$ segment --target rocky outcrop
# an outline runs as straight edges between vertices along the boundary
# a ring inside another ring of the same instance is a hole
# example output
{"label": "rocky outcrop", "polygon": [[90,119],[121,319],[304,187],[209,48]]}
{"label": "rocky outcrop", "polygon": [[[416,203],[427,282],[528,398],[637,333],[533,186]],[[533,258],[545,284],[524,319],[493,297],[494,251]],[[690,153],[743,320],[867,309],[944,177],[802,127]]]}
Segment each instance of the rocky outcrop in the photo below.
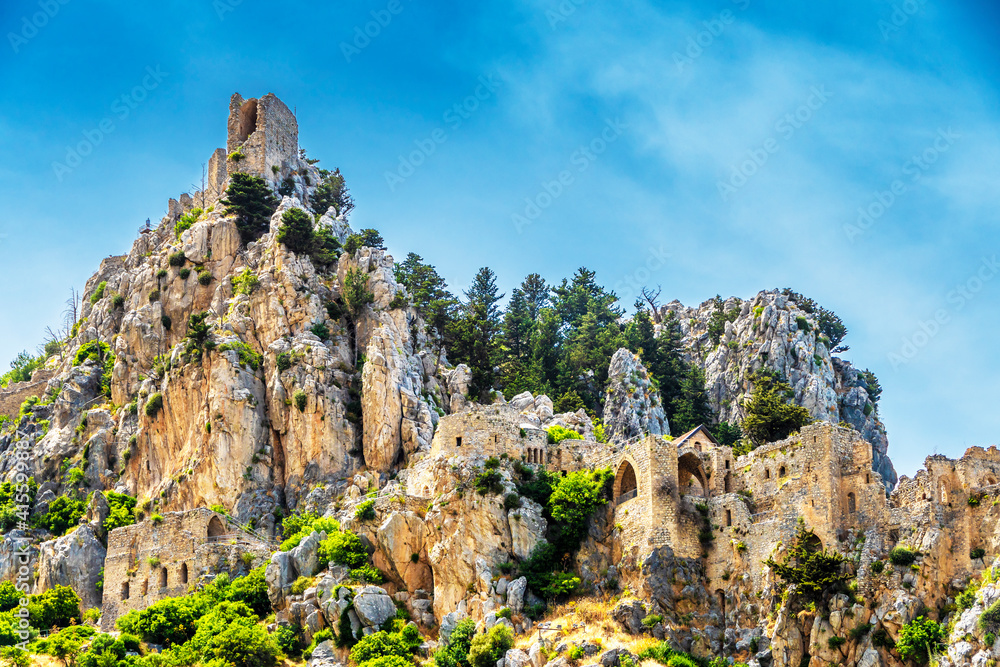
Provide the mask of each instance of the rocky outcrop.
{"label": "rocky outcrop", "polygon": [[609,379],[604,410],[605,437],[612,442],[622,442],[647,435],[670,435],[669,424],[658,392],[653,386],[647,370],[639,360],[638,356],[623,347],[613,355],[609,368]]}
{"label": "rocky outcrop", "polygon": [[81,599],[82,608],[87,609],[101,606],[102,598],[102,573],[107,550],[90,525],[85,524],[68,534],[57,539],[42,543],[39,551],[38,576],[35,588],[39,592],[58,586],[67,586],[73,589]]}
{"label": "rocky outcrop", "polygon": [[[723,303],[721,321],[714,300],[707,301],[696,308],[687,307],[676,301],[659,308],[660,320],[672,317],[680,328],[689,359],[704,371],[711,405],[721,421],[737,422],[743,417],[742,403],[752,390],[751,377],[756,370],[766,367],[781,373],[793,387],[795,403],[805,407],[817,420],[849,424],[873,445],[873,469],[881,475],[887,489],[891,489],[898,478],[887,453],[888,439],[869,388],[851,364],[833,355],[832,342],[820,329],[818,312],[809,304],[808,311],[780,291],[775,290],[760,293],[746,301],[731,297]],[[723,327],[716,343],[709,329],[714,317]]]}

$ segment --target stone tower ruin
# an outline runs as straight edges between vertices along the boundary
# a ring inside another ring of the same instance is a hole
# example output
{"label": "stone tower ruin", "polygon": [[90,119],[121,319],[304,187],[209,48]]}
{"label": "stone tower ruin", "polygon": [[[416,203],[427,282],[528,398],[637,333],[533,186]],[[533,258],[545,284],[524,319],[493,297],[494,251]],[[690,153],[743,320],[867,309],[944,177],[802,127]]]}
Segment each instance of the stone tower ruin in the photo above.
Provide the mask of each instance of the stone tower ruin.
{"label": "stone tower ruin", "polygon": [[231,97],[228,123],[227,164],[229,172],[240,171],[272,179],[276,173],[286,174],[297,162],[299,155],[297,122],[295,116],[282,101],[270,93],[258,99],[253,98],[246,100],[237,92]]}

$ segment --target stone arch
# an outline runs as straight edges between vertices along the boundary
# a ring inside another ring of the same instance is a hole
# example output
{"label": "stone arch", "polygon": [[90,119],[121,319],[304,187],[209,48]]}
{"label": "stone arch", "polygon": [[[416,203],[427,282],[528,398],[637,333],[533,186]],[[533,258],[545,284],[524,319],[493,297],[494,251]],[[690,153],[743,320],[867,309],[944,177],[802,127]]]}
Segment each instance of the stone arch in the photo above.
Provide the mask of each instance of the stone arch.
{"label": "stone arch", "polygon": [[160,569],[159,578],[159,586],[161,589],[168,587],[168,571],[166,565]]}
{"label": "stone arch", "polygon": [[854,492],[849,492],[847,495],[847,499],[848,513],[852,514],[856,512],[856,498]]}
{"label": "stone arch", "polygon": [[710,494],[707,476],[700,458],[692,452],[688,452],[679,457],[678,462],[678,481],[679,489],[684,489],[691,486],[690,480],[694,480],[701,487],[695,494],[708,498]]}
{"label": "stone arch", "polygon": [[226,532],[223,523],[218,516],[212,516],[207,528],[207,537],[211,538],[224,536]]}
{"label": "stone arch", "polygon": [[188,584],[188,568],[186,563],[182,563],[180,569],[180,578],[181,584]]}
{"label": "stone arch", "polygon": [[779,469],[779,479],[785,477],[786,475],[786,468],[783,464]]}
{"label": "stone arch", "polygon": [[940,501],[943,505],[948,502],[948,493],[946,481],[942,480],[940,484]]}
{"label": "stone arch", "polygon": [[258,103],[256,99],[251,99],[244,102],[239,111],[238,143],[244,143],[256,129],[258,112]]}
{"label": "stone arch", "polygon": [[995,477],[991,474],[992,475],[987,475],[985,479],[983,480],[982,484],[986,486],[991,486],[997,484]]}
{"label": "stone arch", "polygon": [[629,500],[637,495],[637,479],[634,468],[631,462],[627,460],[623,460],[617,471],[614,484],[614,495],[616,504]]}

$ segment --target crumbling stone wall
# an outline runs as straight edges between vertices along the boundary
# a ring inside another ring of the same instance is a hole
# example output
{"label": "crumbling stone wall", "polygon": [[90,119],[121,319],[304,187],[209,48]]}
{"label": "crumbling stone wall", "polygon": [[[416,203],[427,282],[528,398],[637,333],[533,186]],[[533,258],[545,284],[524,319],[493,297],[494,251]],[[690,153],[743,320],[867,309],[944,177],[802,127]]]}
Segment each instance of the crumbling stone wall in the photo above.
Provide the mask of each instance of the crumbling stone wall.
{"label": "crumbling stone wall", "polygon": [[234,576],[266,561],[270,557],[271,545],[251,535],[229,526],[225,517],[206,508],[199,508],[191,511],[167,513],[159,521],[147,520],[134,525],[116,529],[109,534],[105,565],[101,624],[103,632],[113,630],[116,619],[128,611],[143,609],[162,599],[187,594],[201,576],[213,576],[224,571]]}
{"label": "crumbling stone wall", "polygon": [[[234,93],[230,102],[227,149],[229,173],[246,172],[268,179],[286,175],[297,166],[299,156],[298,143],[298,128],[295,116],[282,101],[270,93],[258,99],[245,99],[238,93]],[[244,157],[237,160],[232,159],[237,152]],[[277,167],[277,174],[271,167]]]}

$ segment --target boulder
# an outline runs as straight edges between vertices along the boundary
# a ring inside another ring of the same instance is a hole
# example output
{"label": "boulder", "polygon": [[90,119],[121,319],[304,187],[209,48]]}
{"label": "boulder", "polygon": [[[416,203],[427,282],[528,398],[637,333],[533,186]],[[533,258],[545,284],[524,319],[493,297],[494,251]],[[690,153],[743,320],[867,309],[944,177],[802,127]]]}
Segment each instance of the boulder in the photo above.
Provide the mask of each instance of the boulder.
{"label": "boulder", "polygon": [[368,586],[361,590],[354,599],[354,608],[360,621],[364,626],[377,628],[396,615],[396,608],[392,599],[383,588]]}
{"label": "boulder", "polygon": [[523,576],[507,585],[507,605],[511,610],[514,615],[520,615],[524,608],[524,594],[527,587],[527,579]]}
{"label": "boulder", "polygon": [[507,651],[504,657],[504,663],[505,667],[527,667],[532,664],[528,654],[523,651],[524,650],[514,648]]}
{"label": "boulder", "polygon": [[106,549],[90,525],[86,524],[68,534],[56,539],[42,543],[39,553],[38,579],[34,590],[41,592],[59,585],[71,587],[80,596],[82,609],[102,606],[102,595],[98,588],[106,554]]}

